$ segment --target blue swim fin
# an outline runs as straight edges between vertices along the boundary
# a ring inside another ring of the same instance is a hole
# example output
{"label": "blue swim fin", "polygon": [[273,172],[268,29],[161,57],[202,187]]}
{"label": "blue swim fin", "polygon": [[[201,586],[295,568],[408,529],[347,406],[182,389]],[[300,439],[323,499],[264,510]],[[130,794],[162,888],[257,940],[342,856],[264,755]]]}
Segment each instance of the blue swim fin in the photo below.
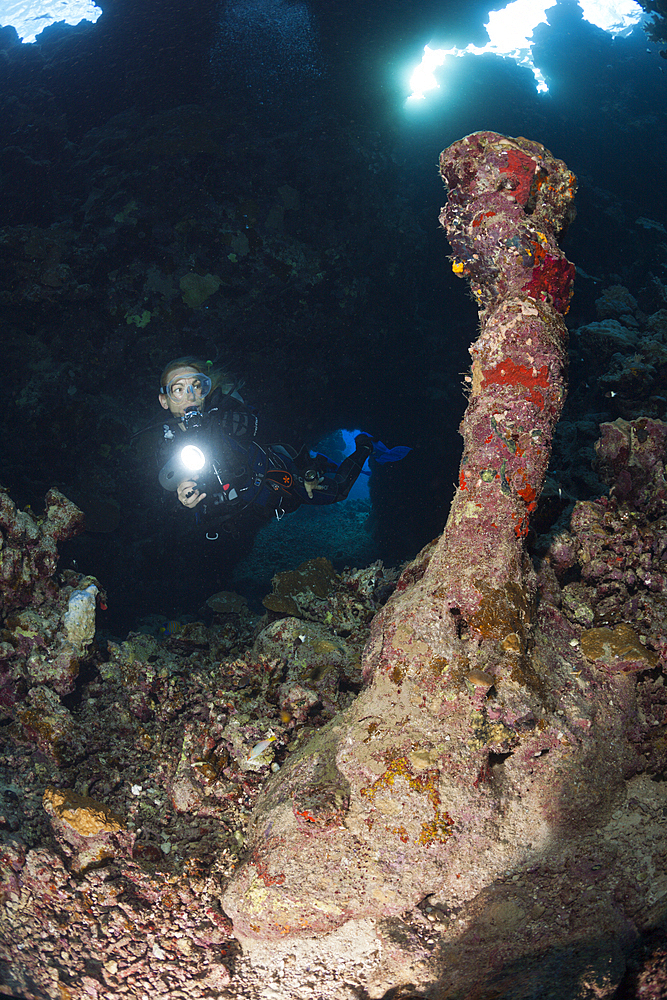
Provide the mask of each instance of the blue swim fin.
{"label": "blue swim fin", "polygon": [[404,458],[413,449],[406,446],[399,446],[389,449],[380,441],[374,441],[374,449],[372,457],[379,464],[383,464],[398,461]]}

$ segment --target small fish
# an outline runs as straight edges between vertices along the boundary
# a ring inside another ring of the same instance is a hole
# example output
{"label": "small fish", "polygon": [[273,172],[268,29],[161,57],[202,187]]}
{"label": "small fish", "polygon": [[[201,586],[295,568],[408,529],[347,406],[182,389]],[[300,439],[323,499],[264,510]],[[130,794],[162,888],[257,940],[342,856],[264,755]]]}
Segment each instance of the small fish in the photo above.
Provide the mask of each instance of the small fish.
{"label": "small fish", "polygon": [[493,685],[495,680],[494,676],[480,669],[476,668],[467,674],[467,679],[470,684],[475,687],[484,688],[488,689]]}
{"label": "small fish", "polygon": [[159,635],[164,638],[176,637],[184,631],[184,625],[180,622],[176,620],[171,620],[164,623],[159,629]]}
{"label": "small fish", "polygon": [[272,736],[255,744],[251,750],[247,758],[247,762],[252,762],[261,757],[268,748],[272,742],[276,741],[277,737],[276,736]]}

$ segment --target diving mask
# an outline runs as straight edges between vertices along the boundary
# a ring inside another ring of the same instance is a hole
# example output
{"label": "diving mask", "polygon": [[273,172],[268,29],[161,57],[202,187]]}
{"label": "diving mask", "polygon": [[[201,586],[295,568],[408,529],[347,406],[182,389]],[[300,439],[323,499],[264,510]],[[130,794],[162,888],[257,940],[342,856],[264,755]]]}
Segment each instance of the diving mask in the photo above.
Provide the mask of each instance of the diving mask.
{"label": "diving mask", "polygon": [[203,373],[192,373],[178,376],[174,378],[165,386],[161,387],[161,393],[165,394],[176,403],[186,401],[194,403],[208,395],[212,387],[211,379]]}

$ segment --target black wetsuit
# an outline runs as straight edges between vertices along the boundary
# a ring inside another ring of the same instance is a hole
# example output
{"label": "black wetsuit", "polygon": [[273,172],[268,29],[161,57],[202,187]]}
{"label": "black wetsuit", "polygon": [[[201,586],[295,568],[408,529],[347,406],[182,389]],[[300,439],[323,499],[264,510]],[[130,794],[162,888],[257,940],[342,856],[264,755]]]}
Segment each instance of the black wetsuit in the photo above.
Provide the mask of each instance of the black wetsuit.
{"label": "black wetsuit", "polygon": [[[201,474],[186,473],[179,469],[172,474],[174,485],[164,488],[175,489],[178,483],[190,478],[197,481],[197,488],[207,496],[192,511],[196,523],[206,528],[224,527],[241,515],[263,520],[279,518],[301,506],[330,504],[345,499],[360,473],[366,459],[373,451],[373,441],[366,435],[358,436],[356,450],[338,466],[319,454],[314,459],[304,447],[298,453],[288,446],[280,444],[260,445],[256,439],[258,423],[255,413],[239,399],[216,390],[207,401],[208,405],[201,417],[201,426],[182,432],[175,417],[164,422],[157,453],[158,469],[164,471],[170,464],[178,468],[177,455],[185,444],[192,443],[201,448],[209,461]],[[320,487],[309,490],[307,485]]]}

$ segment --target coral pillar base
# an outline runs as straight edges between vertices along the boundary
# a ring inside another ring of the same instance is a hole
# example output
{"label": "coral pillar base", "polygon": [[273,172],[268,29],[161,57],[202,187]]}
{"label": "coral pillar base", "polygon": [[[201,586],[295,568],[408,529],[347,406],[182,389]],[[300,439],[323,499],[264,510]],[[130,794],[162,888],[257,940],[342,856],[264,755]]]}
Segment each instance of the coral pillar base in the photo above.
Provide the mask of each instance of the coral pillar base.
{"label": "coral pillar base", "polygon": [[[556,822],[548,819],[548,801],[576,772],[578,758],[563,735],[576,726],[570,715],[556,715],[571,636],[560,623],[536,619],[534,578],[524,551],[524,538],[543,483],[554,428],[563,402],[566,333],[561,314],[568,306],[574,269],[561,254],[554,239],[569,216],[575,184],[571,172],[538,144],[483,132],[450,146],[441,156],[441,170],[450,194],[441,217],[454,252],[453,271],[468,277],[480,309],[481,334],[471,350],[470,402],[461,428],[465,444],[457,492],[443,536],[406,569],[390,602],[375,620],[363,663],[368,686],[353,705],[296,753],[268,787],[255,811],[246,860],[222,900],[238,934],[252,939],[328,932],[349,920],[397,915],[433,892],[470,900],[502,873],[538,857],[557,836]],[[503,755],[513,756],[512,795],[492,770]],[[541,781],[531,780],[529,766],[544,753]],[[603,767],[603,758],[593,753],[588,768]]]}

